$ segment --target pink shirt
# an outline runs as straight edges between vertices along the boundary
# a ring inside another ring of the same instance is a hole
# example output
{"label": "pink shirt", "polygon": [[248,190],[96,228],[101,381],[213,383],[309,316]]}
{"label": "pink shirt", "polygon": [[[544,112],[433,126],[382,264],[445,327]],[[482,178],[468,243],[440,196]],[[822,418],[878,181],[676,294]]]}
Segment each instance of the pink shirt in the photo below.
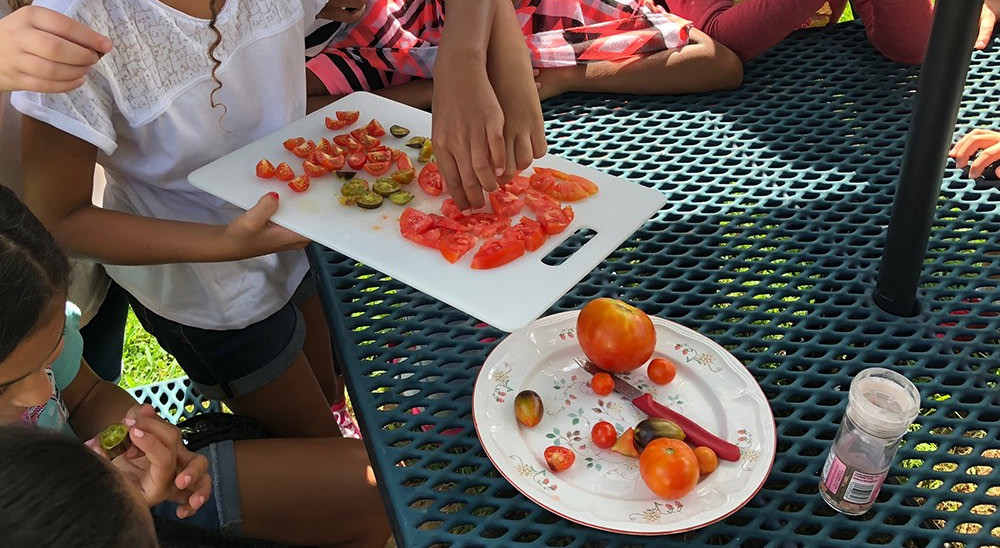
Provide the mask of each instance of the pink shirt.
{"label": "pink shirt", "polygon": [[[731,49],[746,62],[771,48],[805,23],[828,2],[833,12],[829,24],[837,23],[847,4],[847,0],[745,0],[735,6],[731,0],[665,0],[672,13],[692,21],[696,27]],[[852,3],[855,16],[863,19],[869,39],[880,52],[893,61],[908,64],[917,64],[923,61],[933,16],[932,0],[856,0]]]}

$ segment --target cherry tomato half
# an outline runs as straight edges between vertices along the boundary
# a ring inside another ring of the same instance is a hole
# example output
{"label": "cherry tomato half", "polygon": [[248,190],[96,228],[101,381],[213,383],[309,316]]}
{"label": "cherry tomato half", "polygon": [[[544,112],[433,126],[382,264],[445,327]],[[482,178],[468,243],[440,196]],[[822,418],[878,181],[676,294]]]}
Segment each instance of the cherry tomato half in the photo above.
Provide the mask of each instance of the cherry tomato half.
{"label": "cherry tomato half", "polygon": [[548,466],[553,472],[560,472],[570,468],[575,461],[575,453],[569,448],[558,446],[551,446],[545,449],[544,454],[545,459]]}

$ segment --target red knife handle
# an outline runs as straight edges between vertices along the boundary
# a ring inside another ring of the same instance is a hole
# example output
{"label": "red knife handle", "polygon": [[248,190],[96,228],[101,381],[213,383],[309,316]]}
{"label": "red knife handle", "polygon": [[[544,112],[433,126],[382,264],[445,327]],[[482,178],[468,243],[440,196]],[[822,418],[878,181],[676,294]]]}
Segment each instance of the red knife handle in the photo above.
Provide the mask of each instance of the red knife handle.
{"label": "red knife handle", "polygon": [[740,451],[738,447],[714,435],[684,416],[660,404],[653,399],[651,394],[647,393],[633,400],[633,404],[648,415],[652,417],[668,419],[677,424],[684,433],[688,442],[696,446],[704,446],[713,450],[720,459],[735,462],[740,460]]}

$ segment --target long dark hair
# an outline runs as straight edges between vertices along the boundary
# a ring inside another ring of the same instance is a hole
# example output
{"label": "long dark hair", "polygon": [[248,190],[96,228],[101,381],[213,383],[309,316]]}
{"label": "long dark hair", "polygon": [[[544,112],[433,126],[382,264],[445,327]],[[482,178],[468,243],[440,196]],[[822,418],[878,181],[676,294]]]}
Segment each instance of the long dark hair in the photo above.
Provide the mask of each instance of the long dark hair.
{"label": "long dark hair", "polygon": [[23,339],[33,334],[52,311],[53,298],[65,297],[69,282],[70,267],[67,259],[54,239],[42,224],[14,194],[12,190],[0,186],[0,306],[4,312],[0,316],[0,361],[5,360]]}
{"label": "long dark hair", "polygon": [[211,16],[208,24],[210,29],[215,36],[215,40],[209,45],[208,54],[213,63],[211,74],[212,78],[216,85],[210,94],[210,103],[213,109],[218,106],[222,106],[223,110],[222,118],[224,118],[228,109],[225,104],[216,102],[215,95],[223,86],[222,81],[217,77],[217,72],[221,65],[221,59],[216,56],[216,52],[222,40],[222,34],[216,26],[219,12],[218,3],[222,0],[209,0],[209,5]]}
{"label": "long dark hair", "polygon": [[117,474],[109,464],[77,441],[64,435],[27,426],[1,426],[0,431],[0,546],[19,546],[73,548],[107,547],[112,548],[147,548],[157,546],[150,531],[144,531],[136,513],[143,511],[126,491]]}

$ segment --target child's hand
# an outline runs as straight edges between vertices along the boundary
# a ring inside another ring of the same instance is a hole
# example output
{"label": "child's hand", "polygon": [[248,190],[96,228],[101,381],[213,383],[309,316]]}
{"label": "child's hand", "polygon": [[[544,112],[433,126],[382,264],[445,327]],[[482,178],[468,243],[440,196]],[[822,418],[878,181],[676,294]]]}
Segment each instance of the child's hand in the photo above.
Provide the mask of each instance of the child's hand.
{"label": "child's hand", "polygon": [[[973,179],[979,178],[983,174],[983,170],[991,164],[1000,160],[1000,132],[981,129],[975,129],[958,141],[949,152],[949,156],[955,159],[957,167],[961,169],[969,166],[969,177]],[[969,164],[969,160],[977,151],[981,151],[973,162]]]}
{"label": "child's hand", "polygon": [[365,13],[367,0],[329,0],[324,8],[317,14],[317,18],[346,23],[352,23],[360,19]]}
{"label": "child's hand", "polygon": [[47,93],[67,92],[83,84],[85,74],[101,55],[110,51],[112,46],[110,40],[85,26],[57,12],[37,6],[25,6],[0,20],[0,84],[0,91],[25,90]]}
{"label": "child's hand", "polygon": [[302,249],[308,244],[309,240],[287,229],[274,224],[270,220],[279,207],[278,193],[271,192],[261,198],[255,206],[234,220],[222,230],[220,249],[224,255],[219,260],[239,260],[284,251]]}
{"label": "child's hand", "polygon": [[183,443],[180,432],[176,427],[162,420],[149,405],[131,407],[123,422],[128,427],[133,445],[126,453],[113,461],[114,465],[139,488],[149,506],[168,500],[178,503],[177,516],[182,519],[194,514],[204,503],[211,494],[211,479],[208,473],[208,462],[205,457],[187,450]]}
{"label": "child's hand", "polygon": [[979,33],[975,45],[975,49],[982,50],[986,48],[992,36],[995,25],[1000,14],[1000,0],[985,0],[981,13]]}
{"label": "child's hand", "polygon": [[456,58],[438,58],[435,68],[432,107],[432,138],[434,153],[443,178],[455,203],[461,210],[485,206],[483,191],[491,192],[498,189],[497,177],[503,174],[506,163],[504,137],[504,113],[482,66],[470,67]]}

